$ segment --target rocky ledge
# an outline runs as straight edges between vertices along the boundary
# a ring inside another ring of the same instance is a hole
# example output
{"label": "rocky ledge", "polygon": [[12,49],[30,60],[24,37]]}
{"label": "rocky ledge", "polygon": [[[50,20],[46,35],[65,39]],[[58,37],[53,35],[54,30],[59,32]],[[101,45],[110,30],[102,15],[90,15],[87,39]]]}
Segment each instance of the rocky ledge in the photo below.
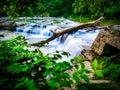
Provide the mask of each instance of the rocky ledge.
{"label": "rocky ledge", "polygon": [[17,26],[15,22],[13,21],[1,20],[0,21],[0,30],[14,30],[16,27]]}
{"label": "rocky ledge", "polygon": [[82,56],[85,57],[86,57],[90,60],[94,60],[92,59],[99,57],[99,56],[103,56],[107,55],[105,56],[110,56],[114,55],[118,53],[120,53],[120,25],[112,25],[114,26],[109,26],[104,30],[106,31],[102,31],[100,32],[92,45],[90,50],[86,49],[85,48],[82,52]]}

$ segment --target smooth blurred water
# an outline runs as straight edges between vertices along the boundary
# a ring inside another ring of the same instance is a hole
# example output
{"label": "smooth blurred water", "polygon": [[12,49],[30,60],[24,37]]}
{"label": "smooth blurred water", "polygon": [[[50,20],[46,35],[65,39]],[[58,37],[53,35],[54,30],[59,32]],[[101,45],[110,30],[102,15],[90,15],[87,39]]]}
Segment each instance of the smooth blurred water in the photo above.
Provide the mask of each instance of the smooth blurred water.
{"label": "smooth blurred water", "polygon": [[[80,55],[82,50],[84,46],[88,46],[90,47],[97,36],[100,30],[94,30],[87,32],[85,31],[87,30],[78,30],[78,31],[71,34],[65,34],[62,36],[61,36],[50,42],[49,43],[47,46],[43,47],[40,48],[43,53],[46,54],[53,52],[57,50],[63,50],[70,53],[71,54],[70,58],[72,58],[76,56],[79,56]],[[63,27],[67,26],[66,27],[66,28],[76,26],[74,25],[78,25],[79,24],[68,20],[64,20],[64,22],[62,22],[59,24],[45,24],[44,22],[44,25],[40,24],[30,23],[25,25],[21,27],[16,28],[16,32],[18,32],[23,35],[28,39],[28,43],[34,43],[41,40],[44,40],[52,36],[52,32],[50,30],[56,31],[64,29]]]}

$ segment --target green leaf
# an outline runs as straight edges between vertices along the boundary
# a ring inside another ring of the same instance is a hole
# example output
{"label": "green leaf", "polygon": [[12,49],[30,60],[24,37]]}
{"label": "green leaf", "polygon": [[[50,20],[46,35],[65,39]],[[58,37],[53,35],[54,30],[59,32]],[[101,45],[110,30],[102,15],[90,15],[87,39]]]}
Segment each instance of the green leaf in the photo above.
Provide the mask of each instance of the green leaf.
{"label": "green leaf", "polygon": [[62,67],[59,65],[62,63],[57,63],[53,69],[55,71],[60,71]]}
{"label": "green leaf", "polygon": [[57,88],[58,84],[57,80],[53,79],[52,79],[48,82],[48,86],[50,86],[52,88]]}
{"label": "green leaf", "polygon": [[62,77],[64,78],[68,78],[69,80],[70,76],[68,73],[62,73]]}
{"label": "green leaf", "polygon": [[18,83],[15,87],[15,89],[22,88],[24,85],[24,83]]}
{"label": "green leaf", "polygon": [[35,60],[32,64],[33,65],[38,64],[43,61],[41,60],[43,59],[39,59]]}
{"label": "green leaf", "polygon": [[72,59],[69,61],[73,64],[74,63],[74,59]]}
{"label": "green leaf", "polygon": [[92,66],[94,70],[96,70],[98,66],[98,60],[96,59],[94,59],[93,63],[92,61]]}
{"label": "green leaf", "polygon": [[84,74],[83,73],[80,77],[86,81],[88,84],[90,81],[90,80],[88,76]]}
{"label": "green leaf", "polygon": [[8,66],[7,67],[7,71],[10,72],[12,73],[10,74],[15,74],[20,72],[21,70],[20,69],[20,65],[21,67],[20,63],[14,63]]}
{"label": "green leaf", "polygon": [[22,71],[23,72],[27,72],[29,68],[28,66],[24,66],[22,69],[21,67]]}
{"label": "green leaf", "polygon": [[63,57],[59,54],[56,54],[57,57],[61,59]]}
{"label": "green leaf", "polygon": [[29,79],[28,78],[27,76],[24,80],[24,83],[27,83]]}
{"label": "green leaf", "polygon": [[49,58],[48,55],[46,55],[42,58],[46,61],[50,59]]}
{"label": "green leaf", "polygon": [[43,54],[41,50],[39,50],[39,47],[37,50],[40,56],[43,56]]}
{"label": "green leaf", "polygon": [[101,61],[99,64],[98,69],[103,69],[106,65],[104,61]]}
{"label": "green leaf", "polygon": [[76,72],[72,74],[73,79],[77,82],[80,82],[80,76],[79,78],[77,72]]}
{"label": "green leaf", "polygon": [[82,69],[85,69],[85,64],[83,62],[79,62],[79,64],[80,64]]}
{"label": "green leaf", "polygon": [[103,78],[104,76],[102,70],[95,70],[95,74],[99,77]]}
{"label": "green leaf", "polygon": [[84,69],[80,68],[82,69],[78,70],[79,75],[80,74],[83,74],[84,73]]}
{"label": "green leaf", "polygon": [[28,90],[40,90],[38,89],[37,89],[35,84],[33,80],[29,80],[27,83]]}
{"label": "green leaf", "polygon": [[23,38],[24,37],[20,35],[15,38],[18,40],[22,40]]}
{"label": "green leaf", "polygon": [[51,70],[46,70],[43,75],[44,76],[46,77],[47,76],[53,73],[52,72]]}
{"label": "green leaf", "polygon": [[91,71],[87,69],[83,70],[87,73],[91,73]]}
{"label": "green leaf", "polygon": [[67,52],[63,52],[60,54],[67,56],[67,57],[71,55]]}
{"label": "green leaf", "polygon": [[61,68],[62,70],[66,70],[71,68],[71,66],[69,62],[64,61],[62,62],[61,63]]}
{"label": "green leaf", "polygon": [[74,60],[77,62],[81,61],[80,60],[80,57],[78,56],[73,58],[75,59]]}
{"label": "green leaf", "polygon": [[71,87],[72,82],[69,80],[65,80],[61,82],[61,87],[65,86],[66,87]]}
{"label": "green leaf", "polygon": [[45,66],[46,69],[50,69],[53,65],[52,66],[52,62],[47,62]]}

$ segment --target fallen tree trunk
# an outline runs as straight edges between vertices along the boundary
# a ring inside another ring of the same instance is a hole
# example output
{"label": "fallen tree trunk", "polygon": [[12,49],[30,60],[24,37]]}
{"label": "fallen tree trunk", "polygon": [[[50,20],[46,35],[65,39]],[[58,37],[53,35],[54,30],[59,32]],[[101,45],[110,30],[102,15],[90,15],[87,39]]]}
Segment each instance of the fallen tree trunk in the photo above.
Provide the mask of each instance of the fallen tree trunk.
{"label": "fallen tree trunk", "polygon": [[91,27],[94,27],[95,28],[100,25],[100,22],[105,18],[101,17],[100,18],[92,22],[84,23],[77,26],[71,27],[73,28],[69,28],[59,31],[52,31],[51,29],[51,31],[53,34],[51,37],[46,40],[42,41],[32,44],[29,45],[39,46],[41,44],[42,45],[51,41],[55,39],[60,36],[70,32],[76,31],[80,29]]}

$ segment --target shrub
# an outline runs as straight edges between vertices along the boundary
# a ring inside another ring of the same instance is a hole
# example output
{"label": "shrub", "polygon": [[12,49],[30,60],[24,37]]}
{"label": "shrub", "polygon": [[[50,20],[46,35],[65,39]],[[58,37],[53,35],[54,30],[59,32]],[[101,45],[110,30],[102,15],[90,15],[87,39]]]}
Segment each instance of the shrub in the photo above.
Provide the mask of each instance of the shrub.
{"label": "shrub", "polygon": [[[75,81],[80,83],[82,79],[86,81],[87,82],[89,82],[89,79],[88,76],[84,73],[89,72],[85,67],[85,65],[81,62],[79,62],[80,58],[78,57],[73,59],[69,62],[65,61],[61,62],[56,61],[59,60],[61,60],[63,56],[68,56],[70,55],[66,52],[58,51],[45,55],[39,50],[39,48],[33,51],[28,51],[30,50],[26,49],[28,46],[24,37],[20,36],[17,37],[10,40],[0,42],[0,49],[1,47],[0,54],[0,73],[1,71],[0,78],[0,88],[1,90],[16,89],[20,90],[23,89],[31,90],[46,89],[61,89],[64,87],[71,87],[73,83],[73,80],[76,80]],[[68,72],[68,70],[73,69],[71,68],[76,67],[75,71],[71,76]],[[81,66],[81,68],[78,68],[78,66]],[[74,63],[77,62],[78,64]],[[73,76],[73,79],[72,78]]]}

